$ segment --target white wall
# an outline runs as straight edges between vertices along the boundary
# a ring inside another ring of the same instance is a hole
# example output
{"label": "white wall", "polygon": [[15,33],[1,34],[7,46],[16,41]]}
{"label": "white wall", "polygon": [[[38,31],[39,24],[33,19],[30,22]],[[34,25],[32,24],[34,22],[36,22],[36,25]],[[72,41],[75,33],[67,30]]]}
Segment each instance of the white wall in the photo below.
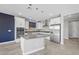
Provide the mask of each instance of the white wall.
{"label": "white wall", "polygon": [[65,21],[64,24],[64,39],[68,39],[69,37],[69,32],[68,28],[69,24],[68,21]]}
{"label": "white wall", "polygon": [[72,38],[79,38],[79,21],[72,21],[74,22],[70,22],[69,25],[69,37]]}
{"label": "white wall", "polygon": [[64,17],[62,13],[61,15],[61,19],[60,17],[61,21],[61,43],[63,46],[64,42]]}
{"label": "white wall", "polygon": [[69,37],[74,38],[79,38],[79,21],[75,22],[71,22],[65,21],[64,24],[64,39],[69,39]]}

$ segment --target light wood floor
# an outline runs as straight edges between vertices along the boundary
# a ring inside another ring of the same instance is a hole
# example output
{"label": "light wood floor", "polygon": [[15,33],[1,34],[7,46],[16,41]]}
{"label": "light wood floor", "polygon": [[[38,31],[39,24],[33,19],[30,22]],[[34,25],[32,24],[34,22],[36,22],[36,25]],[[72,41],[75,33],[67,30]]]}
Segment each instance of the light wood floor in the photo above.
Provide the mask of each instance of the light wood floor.
{"label": "light wood floor", "polygon": [[21,44],[17,43],[13,42],[15,43],[6,44],[0,45],[0,55],[22,55],[22,51],[21,50],[20,45]]}
{"label": "light wood floor", "polygon": [[[70,40],[65,40],[65,44],[63,45],[57,44],[53,42],[51,42],[47,40],[45,41],[46,45],[45,44],[46,48],[43,50],[39,51],[32,54],[30,55],[79,55],[79,39],[68,39]],[[22,50],[21,52],[20,44],[18,43],[10,43],[12,44],[0,45],[0,55],[22,55]]]}

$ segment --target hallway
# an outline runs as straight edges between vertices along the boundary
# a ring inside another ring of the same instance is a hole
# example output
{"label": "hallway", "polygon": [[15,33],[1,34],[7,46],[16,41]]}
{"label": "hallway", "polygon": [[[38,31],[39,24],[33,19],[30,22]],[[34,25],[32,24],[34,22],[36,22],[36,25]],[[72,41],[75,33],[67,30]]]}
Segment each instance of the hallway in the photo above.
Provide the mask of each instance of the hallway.
{"label": "hallway", "polygon": [[[60,45],[49,41],[47,40],[45,41],[46,43],[45,47],[46,45],[46,48],[45,49],[32,54],[30,55],[79,55],[79,39],[71,39],[69,40],[65,40],[65,44],[64,45]],[[0,55],[21,55],[22,53],[21,49],[19,45],[19,43],[10,43],[12,44],[0,45]]]}

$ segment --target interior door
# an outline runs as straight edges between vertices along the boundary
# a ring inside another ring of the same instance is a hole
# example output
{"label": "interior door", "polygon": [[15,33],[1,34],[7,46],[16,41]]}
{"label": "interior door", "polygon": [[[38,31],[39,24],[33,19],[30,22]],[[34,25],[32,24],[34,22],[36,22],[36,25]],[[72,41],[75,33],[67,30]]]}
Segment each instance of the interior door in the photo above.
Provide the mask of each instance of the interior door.
{"label": "interior door", "polygon": [[57,43],[60,43],[61,39],[61,35],[60,37],[61,33],[61,25],[59,24],[55,24],[57,25],[52,25],[51,28],[53,33],[51,35],[50,40]]}
{"label": "interior door", "polygon": [[1,13],[0,14],[0,44],[2,42],[13,41],[14,39],[14,17],[13,16]]}

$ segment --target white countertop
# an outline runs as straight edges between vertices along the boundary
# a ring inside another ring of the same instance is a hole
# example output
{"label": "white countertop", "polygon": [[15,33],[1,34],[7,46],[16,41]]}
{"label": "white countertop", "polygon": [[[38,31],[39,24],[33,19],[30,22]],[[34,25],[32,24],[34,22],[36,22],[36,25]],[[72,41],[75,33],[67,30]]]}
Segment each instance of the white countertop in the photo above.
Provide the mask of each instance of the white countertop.
{"label": "white countertop", "polygon": [[26,40],[31,39],[37,38],[46,37],[50,36],[51,35],[45,34],[31,34],[30,35],[26,35],[22,38],[28,39]]}

